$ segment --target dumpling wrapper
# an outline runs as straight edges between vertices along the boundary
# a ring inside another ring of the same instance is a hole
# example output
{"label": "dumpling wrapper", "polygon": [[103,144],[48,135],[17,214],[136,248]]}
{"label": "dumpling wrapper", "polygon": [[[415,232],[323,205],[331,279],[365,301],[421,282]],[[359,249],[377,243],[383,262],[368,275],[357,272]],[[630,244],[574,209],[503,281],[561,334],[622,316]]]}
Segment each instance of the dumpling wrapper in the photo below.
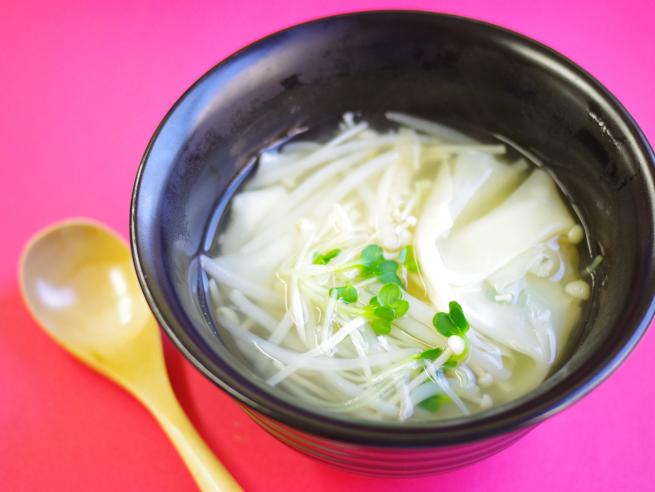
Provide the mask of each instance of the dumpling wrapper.
{"label": "dumpling wrapper", "polygon": [[453,181],[456,192],[451,203],[451,211],[453,219],[459,224],[468,222],[483,215],[505,198],[517,187],[527,167],[527,163],[522,160],[512,164],[501,163],[492,155],[477,151],[468,151],[458,154],[453,165]]}
{"label": "dumpling wrapper", "polygon": [[222,254],[228,254],[236,252],[253,235],[265,216],[278,204],[285,200],[288,193],[283,187],[274,186],[252,191],[243,191],[234,196],[231,207],[232,216],[228,231],[221,235]]}
{"label": "dumpling wrapper", "polygon": [[464,290],[454,290],[471,325],[479,332],[498,343],[528,356],[536,362],[539,370],[545,376],[549,369],[558,359],[580,314],[580,301],[566,294],[561,284],[529,274],[525,278],[520,300],[517,304],[500,303],[491,298],[488,292]]}
{"label": "dumpling wrapper", "polygon": [[215,261],[224,268],[251,281],[271,287],[275,284],[275,272],[277,267],[292,251],[296,239],[293,228],[289,234],[280,234],[275,241],[270,241],[257,250],[257,254],[250,255],[246,257],[240,254],[240,248],[251,238],[262,224],[268,213],[279,203],[285,200],[289,193],[284,188],[277,186],[273,186],[259,190],[245,191],[239,193],[233,199],[231,212],[232,216],[228,230],[225,234],[221,234],[221,255]]}
{"label": "dumpling wrapper", "polygon": [[460,228],[456,226],[446,238],[440,241],[437,246],[450,283],[461,286],[480,282],[521,254],[537,244],[552,238],[569,230],[575,223],[569,211],[563,202],[553,181],[543,170],[535,170],[508,198],[497,207],[482,217]]}
{"label": "dumpling wrapper", "polygon": [[[525,160],[520,160],[514,163],[510,164],[500,162],[491,155],[478,152],[467,152],[461,154],[455,162],[456,172],[461,178],[456,183],[457,195],[460,196],[460,190],[464,189],[466,181],[472,178],[471,173],[484,173],[485,178],[463,205],[460,211],[455,214],[457,225],[461,226],[481,217],[497,206],[513,192],[527,175],[528,165]],[[479,170],[483,165],[485,170]]]}
{"label": "dumpling wrapper", "polygon": [[446,310],[450,299],[450,283],[441,254],[437,247],[438,240],[448,235],[456,219],[460,216],[476,214],[478,210],[498,201],[518,185],[520,178],[527,166],[525,162],[521,161],[515,164],[506,164],[499,162],[491,155],[477,151],[470,151],[459,154],[452,166],[452,172],[449,165],[442,165],[438,171],[420,217],[417,223],[415,244],[418,258],[423,270],[429,297],[434,307],[440,310]]}
{"label": "dumpling wrapper", "polygon": [[[535,276],[532,272],[546,259],[552,259],[554,270],[559,266],[558,255],[543,243],[569,230],[575,223],[551,177],[542,170],[535,170],[520,184],[526,169],[525,163],[505,164],[488,155],[477,152],[467,152],[459,156],[452,166],[444,165],[440,168],[417,225],[415,246],[430,298],[435,308],[446,311],[449,300],[458,299],[475,330],[498,343],[533,360],[536,366],[537,381],[542,380],[558,357],[580,313],[579,302],[567,295],[559,282]],[[516,305],[494,300],[494,293],[509,292],[521,299]]]}

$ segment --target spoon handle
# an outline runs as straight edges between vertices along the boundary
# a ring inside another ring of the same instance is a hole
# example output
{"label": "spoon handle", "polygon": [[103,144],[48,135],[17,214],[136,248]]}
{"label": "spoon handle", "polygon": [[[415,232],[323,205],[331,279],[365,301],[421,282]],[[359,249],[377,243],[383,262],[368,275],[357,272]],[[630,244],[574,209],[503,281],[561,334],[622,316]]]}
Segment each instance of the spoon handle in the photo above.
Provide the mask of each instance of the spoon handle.
{"label": "spoon handle", "polygon": [[158,385],[157,391],[140,392],[139,397],[157,420],[170,439],[188,468],[200,490],[204,492],[235,492],[243,490],[227,470],[216,458],[195,429],[177,400],[169,383],[165,381]]}

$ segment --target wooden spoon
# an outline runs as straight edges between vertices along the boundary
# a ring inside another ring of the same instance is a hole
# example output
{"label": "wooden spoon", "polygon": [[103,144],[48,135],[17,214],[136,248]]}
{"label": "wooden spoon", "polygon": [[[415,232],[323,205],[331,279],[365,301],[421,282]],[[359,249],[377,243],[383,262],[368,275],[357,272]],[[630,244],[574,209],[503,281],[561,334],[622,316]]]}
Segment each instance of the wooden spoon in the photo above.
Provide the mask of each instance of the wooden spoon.
{"label": "wooden spoon", "polygon": [[241,491],[240,486],[212,453],[192,425],[175,397],[166,372],[159,329],[141,292],[133,267],[129,247],[119,236],[102,225],[86,220],[72,220],[57,224],[39,233],[29,241],[22,255],[19,272],[21,290],[25,304],[43,329],[60,345],[82,361],[126,389],[147,407],[160,424],[178,451],[202,491]]}

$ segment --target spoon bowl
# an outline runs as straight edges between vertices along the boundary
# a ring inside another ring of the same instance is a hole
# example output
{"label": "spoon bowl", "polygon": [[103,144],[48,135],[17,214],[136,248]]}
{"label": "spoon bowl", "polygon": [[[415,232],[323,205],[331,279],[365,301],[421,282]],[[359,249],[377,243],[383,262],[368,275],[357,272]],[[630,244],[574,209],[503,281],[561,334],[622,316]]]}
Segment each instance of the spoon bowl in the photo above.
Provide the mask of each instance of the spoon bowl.
{"label": "spoon bowl", "polygon": [[41,326],[62,345],[75,348],[77,356],[96,366],[102,363],[98,355],[115,353],[144,331],[153,321],[146,303],[141,294],[133,269],[129,252],[120,238],[110,231],[90,222],[74,221],[48,228],[32,240],[26,248],[21,267],[21,282],[28,307]]}
{"label": "spoon bowl", "polygon": [[242,490],[214,456],[187,418],[175,397],[166,372],[159,329],[142,294],[134,271],[128,246],[117,234],[98,223],[81,219],[62,222],[42,231],[29,242],[22,255],[19,271],[21,291],[26,305],[37,322],[56,342],[79,359],[125,388],[146,406],[164,429],[182,457],[201,490],[214,491],[229,491]]}

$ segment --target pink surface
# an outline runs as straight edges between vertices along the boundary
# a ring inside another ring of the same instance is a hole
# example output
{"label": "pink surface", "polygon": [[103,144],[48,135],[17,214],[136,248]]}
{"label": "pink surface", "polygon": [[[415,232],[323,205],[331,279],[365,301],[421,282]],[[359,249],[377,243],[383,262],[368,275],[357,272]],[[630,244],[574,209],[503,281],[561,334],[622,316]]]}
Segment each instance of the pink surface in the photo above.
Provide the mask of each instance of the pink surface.
{"label": "pink surface", "polygon": [[[377,8],[414,8],[456,13],[490,21],[534,37],[569,56],[601,80],[628,108],[651,140],[655,141],[655,106],[652,101],[655,58],[652,53],[655,9],[648,0],[628,2],[516,1],[324,1],[313,7],[308,1],[242,0],[235,2],[92,2],[3,2],[0,11],[0,213],[3,236],[0,246],[0,485],[3,490],[158,490],[194,490],[193,481],[153,420],[132,398],[72,359],[43,335],[22,307],[16,284],[16,266],[20,248],[33,232],[55,220],[80,214],[105,221],[127,236],[129,196],[139,159],[159,120],[184,89],[219,60],[260,36],[303,20],[346,11]],[[173,385],[186,410],[211,447],[247,490],[259,491],[548,490],[653,490],[650,477],[655,466],[655,386],[651,380],[655,369],[655,333],[651,332],[610,380],[572,408],[544,423],[511,449],[467,469],[426,479],[401,481],[364,478],[338,471],[297,454],[260,430],[230,400],[203,378],[167,343],[167,361]]]}

